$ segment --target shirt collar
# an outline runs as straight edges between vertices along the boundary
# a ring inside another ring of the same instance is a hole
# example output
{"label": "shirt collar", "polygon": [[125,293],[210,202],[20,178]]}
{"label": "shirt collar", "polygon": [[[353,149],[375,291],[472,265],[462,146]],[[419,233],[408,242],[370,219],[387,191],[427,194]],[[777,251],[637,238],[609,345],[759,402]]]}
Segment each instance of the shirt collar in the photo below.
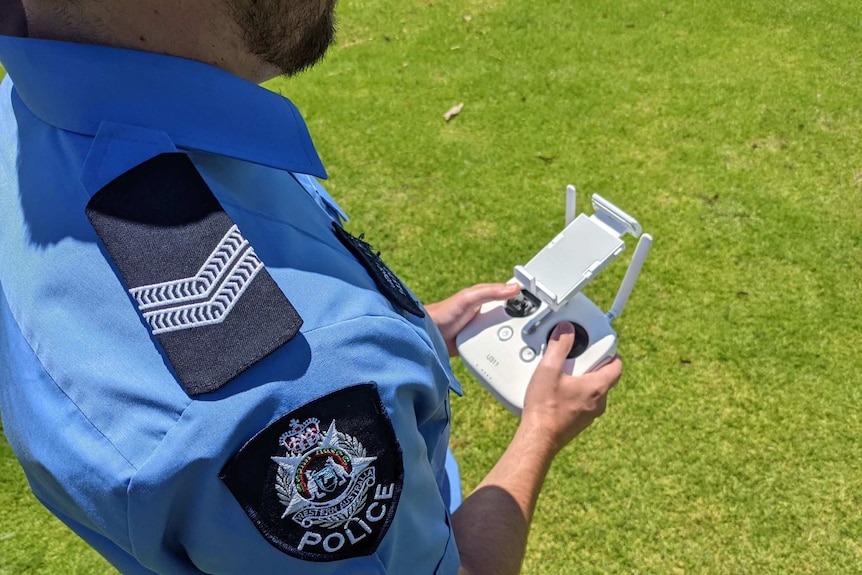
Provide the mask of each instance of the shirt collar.
{"label": "shirt collar", "polygon": [[100,46],[4,36],[0,36],[0,57],[22,100],[33,113],[43,121],[61,129],[94,137],[103,121],[162,130],[168,134],[178,148],[192,149],[231,157],[276,168],[326,178],[326,173],[311,140],[308,130],[295,105],[281,96],[218,68],[191,60],[145,52]]}

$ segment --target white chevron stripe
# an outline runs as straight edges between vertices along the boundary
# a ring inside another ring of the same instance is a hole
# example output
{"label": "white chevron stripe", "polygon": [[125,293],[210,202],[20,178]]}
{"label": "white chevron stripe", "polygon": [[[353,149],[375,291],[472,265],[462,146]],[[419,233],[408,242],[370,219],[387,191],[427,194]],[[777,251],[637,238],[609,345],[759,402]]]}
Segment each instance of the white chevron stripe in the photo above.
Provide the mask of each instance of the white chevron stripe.
{"label": "white chevron stripe", "polygon": [[204,298],[210,298],[212,292],[220,284],[223,277],[231,271],[233,261],[248,245],[235,224],[228,231],[195,275],[191,277],[154,284],[142,286],[129,290],[141,311],[145,312],[155,307],[172,306]]}
{"label": "white chevron stripe", "polygon": [[[264,266],[250,246],[229,271],[225,280],[221,283],[208,300],[192,304],[182,305],[144,313],[144,317],[149,324],[154,335],[164,333],[215,324],[223,322],[256,276]],[[177,298],[176,303],[181,303]]]}

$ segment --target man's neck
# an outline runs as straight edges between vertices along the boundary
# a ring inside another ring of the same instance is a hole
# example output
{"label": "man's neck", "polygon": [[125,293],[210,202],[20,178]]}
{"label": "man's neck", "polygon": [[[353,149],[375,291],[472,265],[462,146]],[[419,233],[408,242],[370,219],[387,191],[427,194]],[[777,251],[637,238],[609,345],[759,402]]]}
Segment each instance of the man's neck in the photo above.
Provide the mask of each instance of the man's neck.
{"label": "man's neck", "polygon": [[134,2],[102,2],[83,0],[68,3],[58,9],[56,0],[24,0],[30,37],[110,46],[166,54],[199,61],[215,66],[258,83],[274,75],[258,58],[247,52],[238,30],[223,3],[209,0],[164,2],[156,0],[138,0]]}

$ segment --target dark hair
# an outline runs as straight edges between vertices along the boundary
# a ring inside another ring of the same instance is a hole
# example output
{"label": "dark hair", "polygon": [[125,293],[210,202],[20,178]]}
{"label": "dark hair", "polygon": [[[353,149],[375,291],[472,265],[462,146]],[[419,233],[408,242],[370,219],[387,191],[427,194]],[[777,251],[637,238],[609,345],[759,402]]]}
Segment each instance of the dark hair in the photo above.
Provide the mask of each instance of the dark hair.
{"label": "dark hair", "polygon": [[0,35],[19,36],[27,36],[27,22],[22,0],[0,0]]}

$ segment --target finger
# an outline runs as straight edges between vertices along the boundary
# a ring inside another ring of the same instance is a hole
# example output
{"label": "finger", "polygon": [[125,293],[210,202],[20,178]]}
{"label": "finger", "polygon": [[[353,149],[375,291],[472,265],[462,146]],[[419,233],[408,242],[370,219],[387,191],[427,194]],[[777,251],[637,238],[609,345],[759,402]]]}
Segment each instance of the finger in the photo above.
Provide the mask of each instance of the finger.
{"label": "finger", "polygon": [[487,284],[478,284],[463,290],[457,294],[461,306],[465,309],[476,307],[488,302],[493,301],[510,299],[519,293],[521,288],[518,284],[485,283]]}
{"label": "finger", "polygon": [[619,356],[615,356],[611,361],[590,374],[588,375],[592,378],[595,378],[606,391],[611,389],[616,385],[622,374],[622,362]]}
{"label": "finger", "polygon": [[565,321],[560,323],[554,328],[548,341],[547,347],[541,361],[540,366],[550,369],[557,373],[561,372],[567,355],[570,351],[575,339],[575,333],[574,328],[570,322]]}
{"label": "finger", "polygon": [[482,305],[492,301],[505,300],[515,297],[521,291],[521,287],[517,284],[478,284],[462,290],[453,296],[455,303],[462,313],[472,310],[478,310]]}

